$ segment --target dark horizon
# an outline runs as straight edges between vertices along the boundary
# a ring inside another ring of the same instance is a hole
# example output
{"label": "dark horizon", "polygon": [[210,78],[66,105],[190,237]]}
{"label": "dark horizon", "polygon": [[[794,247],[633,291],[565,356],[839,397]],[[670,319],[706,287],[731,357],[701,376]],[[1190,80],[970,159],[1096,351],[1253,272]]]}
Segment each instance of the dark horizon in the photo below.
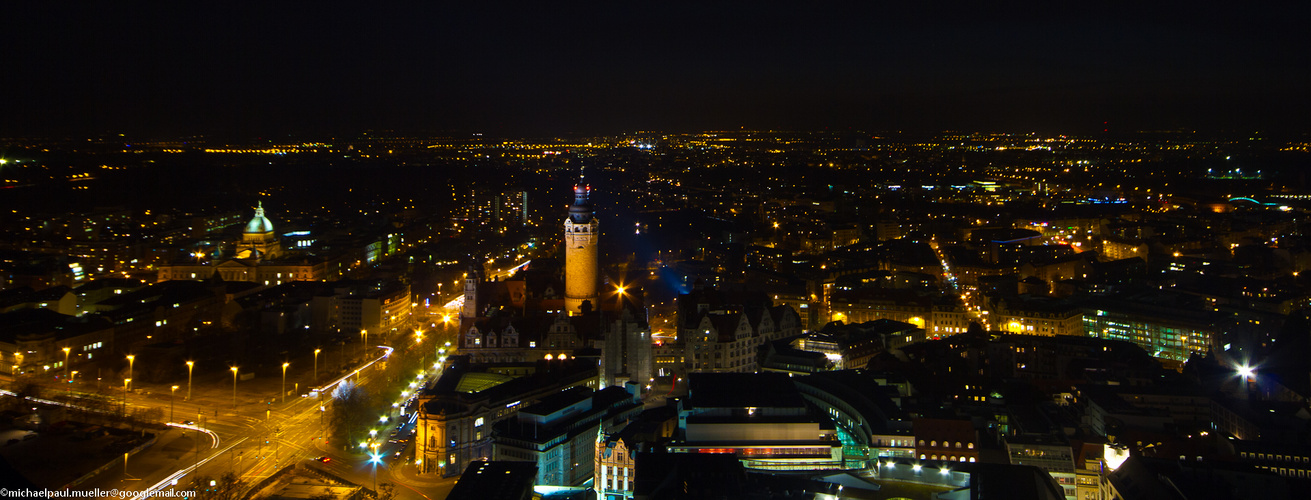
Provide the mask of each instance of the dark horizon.
{"label": "dark horizon", "polygon": [[1303,132],[1311,130],[1311,37],[1299,24],[1309,7],[1124,6],[1119,8],[1010,4],[998,6],[828,4],[819,6],[764,3],[559,6],[386,5],[363,10],[334,5],[172,5],[132,8],[116,4],[49,5],[32,2],[0,6],[6,55],[0,92],[7,97],[4,135],[80,134],[223,135],[347,134],[370,129],[409,133],[448,129],[504,136],[612,134],[619,131],[784,130],[1025,131],[1074,134],[1160,130]]}

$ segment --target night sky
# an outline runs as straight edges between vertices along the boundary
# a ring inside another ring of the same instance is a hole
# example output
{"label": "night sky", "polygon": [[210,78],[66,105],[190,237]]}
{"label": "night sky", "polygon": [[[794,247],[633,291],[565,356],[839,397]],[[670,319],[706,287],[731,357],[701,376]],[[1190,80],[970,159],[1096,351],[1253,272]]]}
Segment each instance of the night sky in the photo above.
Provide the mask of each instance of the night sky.
{"label": "night sky", "polygon": [[165,2],[156,3],[13,1],[0,6],[0,134],[27,135],[60,133],[225,134],[261,136],[391,130],[401,134],[455,131],[510,135],[594,134],[641,130],[776,129],[946,130],[1075,133],[1161,129],[1311,131],[1311,8],[1304,2],[1282,9],[1213,2],[942,3],[930,2],[538,2],[486,5],[482,2],[430,2],[407,4],[292,2]]}

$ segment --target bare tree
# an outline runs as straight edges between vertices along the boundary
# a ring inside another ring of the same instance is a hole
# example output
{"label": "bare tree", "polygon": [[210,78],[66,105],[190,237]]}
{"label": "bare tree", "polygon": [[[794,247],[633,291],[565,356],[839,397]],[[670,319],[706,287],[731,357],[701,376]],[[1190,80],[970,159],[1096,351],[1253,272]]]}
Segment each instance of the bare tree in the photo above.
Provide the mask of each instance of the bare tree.
{"label": "bare tree", "polygon": [[328,423],[334,444],[338,446],[347,447],[353,445],[367,435],[369,425],[377,420],[371,417],[374,413],[372,398],[361,388],[349,381],[344,381],[333,391],[332,398],[328,406]]}
{"label": "bare tree", "polygon": [[191,489],[196,492],[195,500],[235,500],[245,485],[233,472],[227,472],[216,478],[209,476],[197,476],[192,479]]}

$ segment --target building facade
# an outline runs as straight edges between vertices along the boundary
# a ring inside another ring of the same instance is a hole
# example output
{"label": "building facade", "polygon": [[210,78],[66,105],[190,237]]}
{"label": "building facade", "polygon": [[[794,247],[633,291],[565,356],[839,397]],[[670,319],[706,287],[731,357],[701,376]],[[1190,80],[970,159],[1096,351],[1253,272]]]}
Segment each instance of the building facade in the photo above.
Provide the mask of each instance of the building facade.
{"label": "building facade", "polygon": [[595,218],[589,201],[590,187],[581,183],[574,188],[575,200],[564,223],[565,267],[565,308],[568,314],[578,314],[583,302],[589,302],[593,309],[599,307],[598,282],[598,251],[599,221]]}

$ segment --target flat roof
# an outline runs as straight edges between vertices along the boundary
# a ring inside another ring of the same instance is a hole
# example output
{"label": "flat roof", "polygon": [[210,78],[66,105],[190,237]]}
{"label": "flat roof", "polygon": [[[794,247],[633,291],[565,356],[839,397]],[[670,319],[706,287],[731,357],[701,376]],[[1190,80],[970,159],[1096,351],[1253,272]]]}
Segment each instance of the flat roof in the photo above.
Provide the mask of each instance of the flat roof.
{"label": "flat roof", "polygon": [[782,373],[762,372],[764,373],[692,373],[689,382],[690,400],[696,408],[796,408],[806,406],[800,393],[787,375]]}

